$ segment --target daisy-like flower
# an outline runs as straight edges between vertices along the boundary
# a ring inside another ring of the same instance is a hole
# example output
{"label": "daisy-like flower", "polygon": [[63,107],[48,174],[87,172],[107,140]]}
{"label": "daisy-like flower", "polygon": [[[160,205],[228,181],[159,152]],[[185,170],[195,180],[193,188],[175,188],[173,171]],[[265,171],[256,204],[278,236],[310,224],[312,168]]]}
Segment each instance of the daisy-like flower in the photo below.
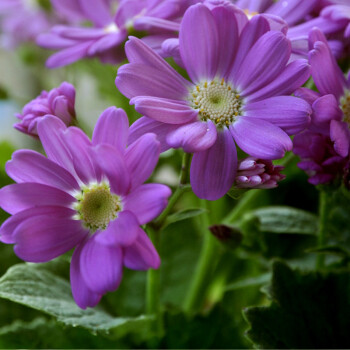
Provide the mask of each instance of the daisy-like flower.
{"label": "daisy-like flower", "polygon": [[312,106],[312,121],[309,126],[308,131],[296,136],[294,140],[295,147],[294,152],[302,158],[302,162],[298,165],[311,176],[309,180],[312,184],[326,183],[332,181],[339,176],[343,176],[349,164],[350,142],[350,78],[346,79],[332,54],[325,37],[319,29],[315,28],[310,33],[309,39],[311,50],[309,54],[309,59],[312,71],[312,76],[319,93],[303,88],[297,90],[296,94],[309,102]]}
{"label": "daisy-like flower", "polygon": [[138,112],[145,115],[131,126],[130,141],[147,132],[153,132],[157,134],[164,150],[170,147],[177,148],[182,147],[185,152],[194,153],[190,172],[191,184],[194,192],[198,197],[213,200],[220,198],[230,189],[236,176],[237,166],[236,142],[241,149],[253,157],[264,159],[275,159],[283,157],[285,151],[291,150],[292,143],[288,135],[302,131],[308,123],[311,110],[309,104],[299,98],[288,96],[305,82],[309,76],[309,64],[304,60],[297,60],[288,64],[291,52],[290,43],[283,33],[276,31],[271,31],[267,20],[260,16],[256,16],[249,22],[245,16],[236,16],[236,10],[230,6],[215,6],[211,10],[202,4],[198,4],[189,8],[185,14],[180,29],[180,55],[191,81],[186,80],[171,67],[158,55],[137,38],[131,38],[126,45],[126,53],[130,63],[119,68],[116,83],[121,92],[130,99]]}
{"label": "daisy-like flower", "polygon": [[29,42],[34,42],[37,36],[49,29],[53,22],[53,18],[35,1],[17,0],[1,0],[0,5],[0,19],[1,21],[0,26],[2,34],[1,40],[4,47],[10,49],[15,48],[22,43]]}
{"label": "daisy-like flower", "polygon": [[126,148],[128,133],[128,120],[125,111],[111,107],[102,113],[94,130],[92,141],[79,129],[75,127],[67,128],[61,120],[52,116],[45,116],[38,124],[38,133],[48,158],[32,150],[21,150],[14,153],[13,159],[6,164],[7,173],[18,183],[0,189],[0,206],[12,215],[0,228],[0,238],[3,243],[15,244],[14,251],[21,259],[31,262],[45,262],[55,258],[75,247],[71,263],[70,275],[73,296],[77,304],[82,308],[95,306],[106,292],[115,290],[121,281],[123,265],[131,269],[142,270],[159,267],[160,258],[147,235],[140,227],[159,215],[166,206],[170,191],[168,187],[160,184],[143,184],[153,171],[159,156],[159,143],[153,134],[147,134]]}
{"label": "daisy-like flower", "polygon": [[25,105],[21,114],[16,114],[16,117],[22,121],[13,126],[18,130],[34,137],[38,137],[37,130],[37,125],[38,121],[48,114],[54,115],[63,121],[68,126],[73,124],[76,117],[75,110],[75,87],[65,81],[60,86],[49,91],[49,92],[43,90],[39,96]]}
{"label": "daisy-like flower", "polygon": [[161,44],[164,40],[174,36],[174,32],[178,31],[179,27],[178,19],[183,13],[187,5],[192,0],[173,0],[169,1],[161,0],[125,0],[119,1],[101,0],[97,1],[91,0],[81,0],[67,1],[55,0],[53,3],[58,12],[65,13],[72,19],[88,21],[93,23],[93,27],[60,25],[53,27],[49,33],[40,35],[37,40],[37,44],[45,48],[59,51],[51,56],[46,63],[49,68],[55,68],[70,64],[83,58],[99,57],[103,62],[118,64],[126,58],[121,44],[127,39],[128,31],[148,31],[148,36],[144,38],[151,46],[160,50]]}

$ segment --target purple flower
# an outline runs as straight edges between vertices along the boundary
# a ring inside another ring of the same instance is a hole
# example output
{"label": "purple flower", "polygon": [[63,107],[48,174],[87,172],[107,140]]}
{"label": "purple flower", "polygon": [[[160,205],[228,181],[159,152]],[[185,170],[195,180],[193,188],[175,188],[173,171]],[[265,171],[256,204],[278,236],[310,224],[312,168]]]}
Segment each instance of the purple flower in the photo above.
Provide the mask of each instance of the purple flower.
{"label": "purple flower", "polygon": [[82,308],[95,306],[106,292],[115,290],[121,281],[123,265],[131,269],[144,270],[151,268],[158,268],[160,261],[158,254],[146,234],[140,227],[158,216],[166,206],[170,191],[168,187],[160,184],[143,184],[153,171],[159,156],[159,144],[154,135],[148,133],[125,149],[128,133],[128,120],[124,110],[111,107],[104,111],[98,121],[93,134],[92,141],[77,127],[68,127],[56,117],[46,116],[38,123],[38,133],[48,158],[32,150],[21,150],[14,153],[13,159],[6,164],[7,173],[18,183],[0,189],[0,206],[12,215],[0,228],[0,238],[3,243],[15,244],[14,251],[21,259],[31,262],[45,262],[55,258],[75,247],[71,263],[71,277],[72,293],[77,304]]}
{"label": "purple flower", "polygon": [[306,170],[311,177],[309,181],[314,184],[330,182],[343,173],[349,161],[350,145],[350,78],[346,80],[333,55],[332,54],[325,37],[320,30],[316,28],[311,31],[309,41],[312,49],[309,54],[309,59],[312,71],[312,76],[319,93],[303,88],[296,91],[296,95],[300,96],[312,104],[312,120],[308,131],[294,137],[294,152],[302,158],[302,162],[298,165],[303,169]]}
{"label": "purple flower", "polygon": [[238,167],[237,174],[235,180],[235,187],[240,188],[268,189],[274,188],[278,186],[278,182],[284,179],[286,176],[280,173],[284,168],[283,166],[274,166],[271,160],[267,160],[257,159],[252,157],[248,157],[238,162]]}
{"label": "purple flower", "polygon": [[32,1],[16,0],[1,0],[0,7],[0,26],[2,34],[2,45],[6,48],[12,49],[18,46],[19,44],[27,42],[33,42],[39,34],[48,30],[51,25],[52,20],[46,12]]}
{"label": "purple flower", "polygon": [[93,23],[93,27],[73,26],[54,26],[48,34],[43,34],[38,37],[37,43],[44,48],[60,51],[51,56],[46,63],[49,68],[55,68],[70,64],[85,57],[98,57],[104,62],[117,64],[126,58],[121,44],[126,40],[129,31],[146,31],[150,34],[145,39],[152,47],[161,49],[161,43],[166,39],[174,36],[174,32],[179,30],[178,17],[182,15],[186,5],[192,0],[173,0],[169,1],[163,0],[122,0],[118,5],[117,12],[113,11],[116,1],[102,0],[98,1],[88,0],[75,0],[71,2],[67,1],[54,0],[53,4],[58,11],[65,13],[72,19],[89,21]]}
{"label": "purple flower", "polygon": [[237,166],[236,142],[241,149],[253,157],[264,159],[275,159],[283,157],[285,151],[291,150],[292,143],[288,135],[301,131],[307,125],[311,111],[309,104],[299,98],[288,96],[305,82],[309,76],[309,66],[305,60],[297,60],[288,64],[291,52],[290,43],[281,32],[271,31],[267,20],[260,16],[255,16],[250,22],[230,5],[214,6],[211,10],[199,3],[188,9],[181,24],[180,33],[180,52],[182,61],[192,82],[184,79],[158,55],[137,38],[131,38],[126,44],[126,53],[130,63],[119,68],[116,83],[121,92],[130,99],[138,112],[145,115],[132,125],[130,140],[134,140],[145,132],[153,132],[157,134],[164,150],[170,147],[177,148],[182,147],[185,152],[194,153],[191,166],[191,184],[194,192],[198,197],[213,200],[220,198],[230,189],[236,176]]}
{"label": "purple flower", "polygon": [[76,117],[75,112],[75,90],[73,86],[67,82],[63,82],[60,86],[49,91],[49,92],[43,90],[39,96],[25,105],[21,114],[15,114],[22,121],[14,125],[17,130],[35,137],[38,137],[37,128],[38,121],[48,114],[56,116],[64,122],[64,124],[68,126],[73,124]]}

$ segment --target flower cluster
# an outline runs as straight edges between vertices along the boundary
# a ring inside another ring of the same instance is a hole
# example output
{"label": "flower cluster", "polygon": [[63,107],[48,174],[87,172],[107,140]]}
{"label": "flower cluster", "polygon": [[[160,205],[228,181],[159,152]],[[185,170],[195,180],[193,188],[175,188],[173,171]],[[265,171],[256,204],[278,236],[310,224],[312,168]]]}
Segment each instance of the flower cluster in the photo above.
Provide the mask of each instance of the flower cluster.
{"label": "flower cluster", "polygon": [[[12,215],[0,228],[0,241],[13,245],[17,255],[25,261],[46,262],[74,248],[71,266],[71,282],[73,295],[80,308],[95,306],[106,292],[118,289],[124,267],[140,270],[159,267],[160,259],[154,245],[140,226],[150,223],[165,209],[171,190],[163,184],[144,183],[154,171],[160,153],[172,148],[193,154],[190,167],[190,184],[195,195],[205,200],[218,200],[233,188],[273,188],[286,177],[280,173],[284,166],[274,166],[273,160],[283,158],[286,152],[293,151],[302,158],[299,167],[308,173],[312,184],[328,183],[349,176],[350,132],[350,80],[344,76],[335,59],[344,55],[350,33],[350,5],[344,0],[311,1],[291,0],[170,0],[51,0],[54,11],[65,17],[65,21],[36,38],[40,46],[58,51],[48,59],[47,66],[53,68],[64,66],[84,58],[98,57],[102,62],[121,63],[126,57],[129,62],[119,67],[115,81],[116,86],[142,116],[129,127],[128,117],[122,109],[111,107],[104,111],[98,121],[91,140],[75,124],[75,88],[67,82],[29,102],[17,116],[22,121],[15,128],[39,139],[48,157],[30,150],[16,151],[6,167],[7,173],[16,183],[0,189],[0,206]],[[318,91],[302,87],[311,76]],[[3,1],[0,11],[11,8],[11,1]],[[170,55],[178,66],[165,60]]]}

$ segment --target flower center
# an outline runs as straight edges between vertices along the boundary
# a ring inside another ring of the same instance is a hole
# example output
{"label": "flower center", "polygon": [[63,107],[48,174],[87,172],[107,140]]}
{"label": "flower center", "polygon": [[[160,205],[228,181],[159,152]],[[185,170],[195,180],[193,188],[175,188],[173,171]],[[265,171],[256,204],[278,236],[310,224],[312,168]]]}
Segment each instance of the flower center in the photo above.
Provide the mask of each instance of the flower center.
{"label": "flower center", "polygon": [[350,90],[347,90],[344,95],[341,99],[340,101],[342,112],[343,110],[343,121],[347,123],[350,129]]}
{"label": "flower center", "polygon": [[117,218],[118,213],[121,209],[121,199],[116,195],[111,193],[109,183],[103,182],[98,184],[94,183],[87,186],[82,187],[80,192],[75,195],[76,200],[74,207],[77,213],[74,219],[81,220],[84,226],[92,232],[106,229],[109,223]]}
{"label": "flower center", "polygon": [[253,18],[251,17],[255,17],[254,16],[259,14],[260,13],[255,11],[251,11],[248,9],[244,9],[243,12],[245,13],[249,20]]}
{"label": "flower center", "polygon": [[119,31],[119,30],[116,24],[114,23],[110,23],[110,24],[104,27],[104,31],[107,33],[114,33]]}
{"label": "flower center", "polygon": [[242,101],[239,94],[228,84],[223,79],[220,81],[214,80],[209,83],[207,82],[201,83],[196,86],[191,93],[190,97],[191,107],[199,111],[199,117],[202,121],[206,121],[209,119],[219,126],[228,126],[233,123],[236,117],[242,114]]}

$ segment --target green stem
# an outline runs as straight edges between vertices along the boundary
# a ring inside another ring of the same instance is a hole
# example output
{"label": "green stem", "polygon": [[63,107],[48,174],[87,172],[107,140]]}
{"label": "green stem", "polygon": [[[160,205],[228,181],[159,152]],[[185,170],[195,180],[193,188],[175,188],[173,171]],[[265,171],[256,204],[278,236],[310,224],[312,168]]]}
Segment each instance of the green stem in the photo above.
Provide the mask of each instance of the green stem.
{"label": "green stem", "polygon": [[[328,210],[327,209],[328,200],[327,196],[328,196],[327,192],[324,190],[320,190],[319,195],[319,221],[318,242],[318,247],[323,247],[326,243],[326,227]],[[320,252],[317,256],[316,265],[316,269],[320,269],[324,268],[325,264],[325,255],[321,253]]]}
{"label": "green stem", "polygon": [[[206,293],[208,280],[210,279],[211,272],[212,272],[215,266],[216,257],[217,249],[217,245],[216,238],[209,232],[208,228],[210,224],[209,219],[208,213],[203,216],[203,223],[202,227],[204,228],[204,240],[202,248],[201,253],[187,297],[185,300],[184,308],[186,312],[191,313],[196,311],[201,308]],[[202,200],[202,203],[206,206],[207,202]]]}
{"label": "green stem", "polygon": [[[170,199],[168,205],[161,215],[149,225],[146,228],[148,235],[156,249],[159,253],[160,245],[161,231],[166,219],[174,206],[183,193],[188,189],[187,181],[191,156],[191,154],[184,153],[179,182],[179,184],[176,190]],[[149,269],[147,274],[146,297],[146,310],[147,314],[159,314],[160,308],[160,269],[155,270],[153,269]]]}
{"label": "green stem", "polygon": [[160,215],[153,223],[153,227],[158,231],[162,228],[169,214],[180,197],[181,197],[183,193],[190,189],[190,185],[187,184],[188,175],[189,171],[189,167],[192,155],[188,153],[184,153],[182,163],[181,171],[179,180],[179,184],[175,191],[171,197],[166,208]]}
{"label": "green stem", "polygon": [[[146,314],[159,314],[160,287],[160,271],[158,268],[157,270],[153,269],[149,269],[147,273],[146,297]],[[151,228],[147,228],[148,235],[156,249],[158,250],[160,241],[160,235],[155,231]]]}

